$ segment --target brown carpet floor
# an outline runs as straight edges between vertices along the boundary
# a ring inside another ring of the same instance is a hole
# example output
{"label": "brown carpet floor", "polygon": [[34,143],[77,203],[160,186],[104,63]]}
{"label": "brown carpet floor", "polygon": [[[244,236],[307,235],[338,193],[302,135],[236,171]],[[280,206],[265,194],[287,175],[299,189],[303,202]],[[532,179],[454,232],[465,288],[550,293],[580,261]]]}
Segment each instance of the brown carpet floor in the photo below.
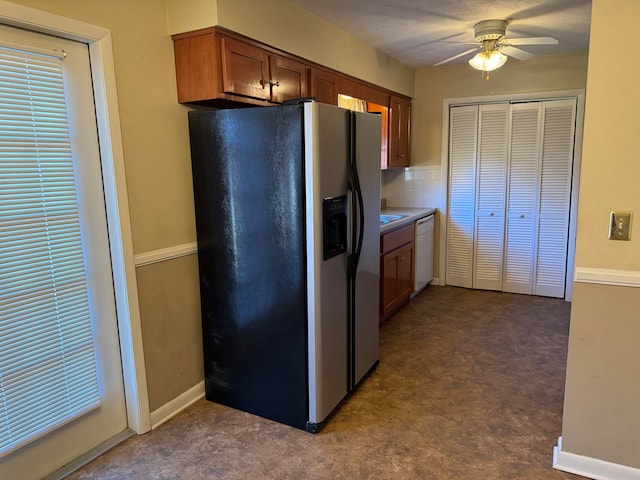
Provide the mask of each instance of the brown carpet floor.
{"label": "brown carpet floor", "polygon": [[71,480],[102,479],[208,479],[241,480],[251,479],[384,480],[390,479],[453,480],[558,480],[583,478],[551,469],[552,451],[560,434],[570,306],[564,300],[445,287],[429,287],[381,327],[380,365],[342,406],[317,436],[202,400],[152,432],[129,439],[67,478]]}

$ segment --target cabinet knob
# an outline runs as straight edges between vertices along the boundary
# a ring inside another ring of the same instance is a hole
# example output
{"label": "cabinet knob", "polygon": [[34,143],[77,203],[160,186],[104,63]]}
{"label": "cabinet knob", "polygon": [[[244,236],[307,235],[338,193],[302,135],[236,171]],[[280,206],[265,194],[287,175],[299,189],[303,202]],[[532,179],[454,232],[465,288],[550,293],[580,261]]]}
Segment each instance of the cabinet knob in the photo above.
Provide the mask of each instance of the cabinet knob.
{"label": "cabinet knob", "polygon": [[269,80],[265,83],[267,83],[272,87],[278,87],[280,86],[279,81],[275,81]]}
{"label": "cabinet knob", "polygon": [[492,216],[495,216],[495,213],[493,212],[491,212],[490,215],[490,216],[494,217]]}
{"label": "cabinet knob", "polygon": [[525,218],[525,216],[526,215],[522,214],[518,217],[522,219],[523,218]]}
{"label": "cabinet knob", "polygon": [[401,258],[400,256],[400,261],[403,261],[401,262],[405,261],[405,258],[407,257],[402,256]]}

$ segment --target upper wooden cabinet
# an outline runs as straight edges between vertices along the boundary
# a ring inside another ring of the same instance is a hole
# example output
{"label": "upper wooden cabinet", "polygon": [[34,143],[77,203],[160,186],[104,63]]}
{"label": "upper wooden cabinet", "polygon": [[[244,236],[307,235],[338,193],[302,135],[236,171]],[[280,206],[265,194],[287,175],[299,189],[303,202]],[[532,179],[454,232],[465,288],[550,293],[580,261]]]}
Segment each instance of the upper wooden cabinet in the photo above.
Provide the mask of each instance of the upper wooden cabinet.
{"label": "upper wooden cabinet", "polygon": [[219,27],[212,27],[190,32],[173,35],[178,97],[179,102],[219,107],[276,104],[292,98],[314,97],[317,102],[338,105],[338,93],[367,101],[368,111],[380,113],[382,118],[382,136],[381,169],[409,166],[411,99],[367,82],[306,60]]}
{"label": "upper wooden cabinet", "polygon": [[173,36],[179,102],[184,103],[220,104],[226,101],[259,104],[266,102],[280,103],[287,99],[305,97],[309,95],[308,83],[309,68],[306,64],[286,55],[277,53],[260,45],[214,28],[201,30]]}
{"label": "upper wooden cabinet", "polygon": [[406,167],[410,165],[410,128],[411,106],[411,101],[401,97],[391,96],[390,101],[389,126],[389,144],[388,167]]}
{"label": "upper wooden cabinet", "polygon": [[222,92],[250,97],[263,100],[271,100],[271,94],[269,86],[269,56],[267,52],[260,48],[226,37],[220,37],[221,50]]}
{"label": "upper wooden cabinet", "polygon": [[269,56],[271,91],[271,101],[280,103],[288,99],[305,97],[309,95],[308,81],[309,73],[309,68],[307,65],[294,60],[273,54]]}
{"label": "upper wooden cabinet", "polygon": [[338,104],[338,89],[339,75],[325,69],[311,68],[311,88],[310,95],[315,98],[318,102],[336,105]]}

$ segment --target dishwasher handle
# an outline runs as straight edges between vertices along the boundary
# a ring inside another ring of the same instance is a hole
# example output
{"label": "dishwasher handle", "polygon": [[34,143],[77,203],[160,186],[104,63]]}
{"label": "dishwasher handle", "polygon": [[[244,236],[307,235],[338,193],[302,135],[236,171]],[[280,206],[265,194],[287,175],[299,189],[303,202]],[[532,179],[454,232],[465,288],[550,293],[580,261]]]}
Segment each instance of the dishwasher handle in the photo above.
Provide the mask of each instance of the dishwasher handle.
{"label": "dishwasher handle", "polygon": [[421,231],[417,233],[422,233],[423,230],[426,230],[433,227],[434,216],[433,214],[426,217],[421,218],[416,221],[416,229]]}

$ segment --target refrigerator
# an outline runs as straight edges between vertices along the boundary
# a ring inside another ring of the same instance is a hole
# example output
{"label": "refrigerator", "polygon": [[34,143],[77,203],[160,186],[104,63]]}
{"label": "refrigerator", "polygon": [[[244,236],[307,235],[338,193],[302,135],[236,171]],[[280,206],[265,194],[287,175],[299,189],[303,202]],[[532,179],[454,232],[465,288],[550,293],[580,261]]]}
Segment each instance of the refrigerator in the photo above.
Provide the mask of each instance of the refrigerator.
{"label": "refrigerator", "polygon": [[309,101],[291,105],[188,112],[197,233],[204,357],[206,399],[314,433],[378,363],[380,165],[381,116]]}

